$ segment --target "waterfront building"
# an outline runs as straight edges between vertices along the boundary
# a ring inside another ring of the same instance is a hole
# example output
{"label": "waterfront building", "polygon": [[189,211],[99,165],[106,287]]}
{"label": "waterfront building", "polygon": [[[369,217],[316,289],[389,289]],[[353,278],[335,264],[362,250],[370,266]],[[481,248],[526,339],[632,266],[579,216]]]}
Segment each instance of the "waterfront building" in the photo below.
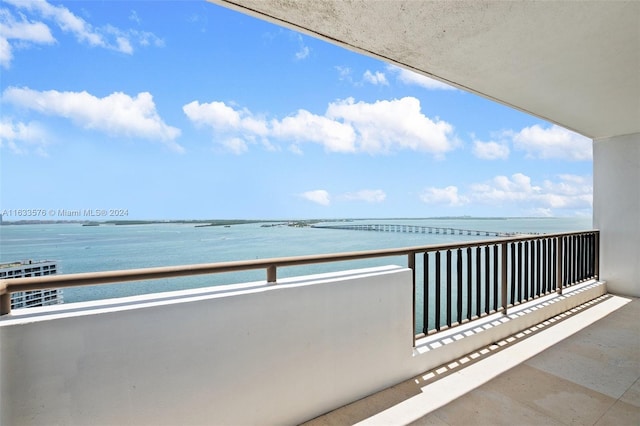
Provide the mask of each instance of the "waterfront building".
{"label": "waterfront building", "polygon": [[[10,279],[28,277],[34,277],[51,275],[57,273],[57,265],[55,261],[47,260],[37,261],[27,260],[0,264],[0,279]],[[59,304],[63,302],[63,295],[61,289],[46,289],[42,290],[36,290],[15,292],[11,296],[11,305],[12,309],[35,307],[54,305]]]}

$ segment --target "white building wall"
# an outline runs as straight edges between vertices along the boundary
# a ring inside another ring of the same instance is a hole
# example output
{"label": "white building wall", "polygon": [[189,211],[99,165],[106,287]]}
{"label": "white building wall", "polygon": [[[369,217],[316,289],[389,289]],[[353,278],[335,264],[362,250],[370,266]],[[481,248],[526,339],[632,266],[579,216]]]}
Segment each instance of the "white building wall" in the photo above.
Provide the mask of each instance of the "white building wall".
{"label": "white building wall", "polygon": [[608,288],[612,293],[640,297],[640,133],[596,140],[593,145],[594,149],[594,227],[601,230],[600,243],[600,278],[607,281]]}

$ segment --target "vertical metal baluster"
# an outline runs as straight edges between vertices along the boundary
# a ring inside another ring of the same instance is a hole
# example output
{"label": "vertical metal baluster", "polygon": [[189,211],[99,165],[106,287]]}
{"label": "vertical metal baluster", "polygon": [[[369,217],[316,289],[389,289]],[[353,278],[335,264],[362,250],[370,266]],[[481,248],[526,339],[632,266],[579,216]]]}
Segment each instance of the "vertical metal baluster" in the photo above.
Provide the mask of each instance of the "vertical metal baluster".
{"label": "vertical metal baluster", "polygon": [[[500,264],[501,288],[501,294],[500,303],[501,309],[504,315],[508,314],[507,313],[508,303],[508,276],[507,278],[508,270],[508,244],[504,242],[500,244],[501,258]],[[512,263],[512,269],[513,267],[513,261]]]}
{"label": "vertical metal baluster", "polygon": [[530,298],[532,299],[536,297],[535,273],[536,268],[535,247],[535,241],[531,241],[530,254]]}
{"label": "vertical metal baluster", "polygon": [[542,290],[541,294],[547,294],[547,284],[548,286],[547,279],[547,243],[546,239],[544,239],[540,241],[542,245],[542,280],[541,278],[542,284]]}
{"label": "vertical metal baluster", "polygon": [[589,250],[590,246],[589,241],[589,234],[585,233],[582,235],[583,247],[583,251],[582,258],[583,256],[582,279],[586,281],[589,277]]}
{"label": "vertical metal baluster", "polygon": [[570,248],[570,265],[569,265],[571,273],[570,274],[570,284],[572,285],[576,283],[576,240],[575,235],[570,237],[569,237],[571,241]]}
{"label": "vertical metal baluster", "polygon": [[481,247],[477,246],[476,249],[476,314],[479,318],[481,315],[481,301],[482,289],[481,284],[482,280],[481,268],[482,263],[481,260],[481,256],[482,252]]}
{"label": "vertical metal baluster", "polygon": [[485,314],[488,314],[490,311],[490,247],[485,245],[485,304]]}
{"label": "vertical metal baluster", "polygon": [[423,294],[423,332],[426,336],[428,334],[429,326],[428,322],[429,316],[429,252],[425,252],[423,255],[423,274],[424,278],[423,289],[424,287]]}
{"label": "vertical metal baluster", "polygon": [[467,267],[467,312],[466,310],[467,315],[466,317],[470,320],[472,316],[472,257],[472,250],[470,246],[467,249],[467,263],[466,261]]}
{"label": "vertical metal baluster", "polygon": [[412,272],[412,288],[413,286],[412,295],[412,315],[413,321],[412,319],[413,327],[413,346],[415,346],[416,325],[416,276],[415,257],[415,253],[413,252],[408,254],[408,258],[407,263]]}
{"label": "vertical metal baluster", "polygon": [[586,253],[586,273],[588,279],[592,278],[592,246],[593,248],[592,239],[592,234],[590,233],[586,235],[586,249],[585,247]]}
{"label": "vertical metal baluster", "polygon": [[522,303],[522,294],[523,296],[522,287],[522,242],[518,242],[517,265],[517,299],[518,303]]}
{"label": "vertical metal baluster", "polygon": [[561,265],[562,259],[562,237],[556,237],[554,240],[555,262],[554,267],[555,280],[555,284],[556,290],[558,294],[562,294],[562,269]]}
{"label": "vertical metal baluster", "polygon": [[582,264],[583,266],[582,279],[585,280],[588,278],[588,245],[588,237],[587,233],[582,235],[583,253],[583,259]]}
{"label": "vertical metal baluster", "polygon": [[456,261],[457,271],[457,321],[459,325],[462,321],[462,292],[463,286],[462,279],[463,281],[462,268],[462,249],[458,248],[456,253],[457,257],[457,263]]}
{"label": "vertical metal baluster", "polygon": [[441,327],[441,252],[437,250],[435,257],[436,264],[435,267],[435,292],[436,290],[435,299],[435,322],[436,330],[440,331]]}
{"label": "vertical metal baluster", "polygon": [[535,253],[536,257],[535,268],[536,272],[535,297],[540,296],[541,292],[541,276],[540,271],[541,267],[540,256],[540,239],[538,239],[535,243]]}
{"label": "vertical metal baluster", "polygon": [[7,315],[11,313],[11,293],[7,292],[0,295],[0,315]]}
{"label": "vertical metal baluster", "polygon": [[451,328],[452,322],[452,267],[451,250],[447,250],[446,255],[446,316],[447,326]]}
{"label": "vertical metal baluster", "polygon": [[577,283],[581,281],[581,262],[582,258],[581,245],[581,239],[580,235],[576,235],[575,237],[576,241],[576,250],[575,267],[576,271],[575,282]]}
{"label": "vertical metal baluster", "polygon": [[592,233],[592,249],[591,256],[592,260],[591,275],[592,278],[596,278],[596,269],[597,249],[598,251],[597,244],[597,235],[596,233]]}
{"label": "vertical metal baluster", "polygon": [[600,230],[594,234],[594,239],[593,248],[594,252],[593,269],[593,278],[600,280]]}
{"label": "vertical metal baluster", "polygon": [[578,265],[579,259],[578,242],[578,238],[575,234],[571,237],[573,241],[572,244],[572,256],[571,260],[572,276],[572,284],[578,283]]}
{"label": "vertical metal baluster", "polygon": [[275,265],[270,265],[272,266],[268,266],[266,270],[267,274],[267,283],[276,283],[277,281],[277,270]]}
{"label": "vertical metal baluster", "polygon": [[565,236],[563,238],[563,257],[564,261],[563,262],[563,288],[569,286],[570,280],[570,251],[571,241],[569,237]]}
{"label": "vertical metal baluster", "polygon": [[550,238],[546,241],[549,246],[548,256],[549,258],[547,265],[549,265],[549,273],[548,277],[549,285],[549,293],[553,292],[555,289],[554,281],[555,283],[555,270],[556,260],[554,255],[555,253],[556,242],[554,238]]}
{"label": "vertical metal baluster", "polygon": [[589,263],[590,261],[589,268],[589,277],[592,278],[594,277],[594,263],[595,255],[594,257],[595,251],[595,234],[591,233],[589,235]]}
{"label": "vertical metal baluster", "polygon": [[497,312],[499,304],[498,296],[501,292],[499,293],[499,280],[498,251],[498,246],[497,244],[493,246],[494,251],[493,256],[493,295],[494,301],[493,306],[493,310]]}
{"label": "vertical metal baluster", "polygon": [[510,264],[511,268],[511,294],[510,301],[511,305],[515,305],[516,295],[516,251],[515,247],[516,247],[515,243],[511,243],[511,254],[510,258],[511,258]]}
{"label": "vertical metal baluster", "polygon": [[581,234],[577,236],[578,242],[578,259],[577,263],[578,271],[577,276],[578,282],[581,282],[584,278],[583,268],[584,262],[584,246],[583,241],[584,243],[583,235]]}
{"label": "vertical metal baluster", "polygon": [[523,257],[524,267],[523,275],[524,281],[524,300],[528,300],[530,292],[529,290],[530,286],[529,281],[529,241],[525,241],[524,244],[524,259]]}

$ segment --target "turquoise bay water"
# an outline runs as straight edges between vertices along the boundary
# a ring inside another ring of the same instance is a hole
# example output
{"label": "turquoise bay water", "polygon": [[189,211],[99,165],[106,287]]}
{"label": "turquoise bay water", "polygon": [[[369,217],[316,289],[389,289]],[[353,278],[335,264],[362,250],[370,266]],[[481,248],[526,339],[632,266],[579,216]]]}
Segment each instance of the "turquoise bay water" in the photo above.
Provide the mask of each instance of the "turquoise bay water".
{"label": "turquoise bay water", "polygon": [[[57,261],[59,273],[74,273],[228,261],[393,248],[464,241],[489,238],[480,236],[375,232],[291,227],[284,226],[264,227],[259,224],[234,225],[230,227],[196,227],[192,224],[108,225],[84,227],[79,224],[54,224],[50,225],[5,225],[0,227],[0,262],[32,259]],[[591,218],[543,218],[483,219],[461,218],[457,219],[397,219],[355,220],[354,224],[392,224],[441,227],[487,231],[534,233],[550,233],[591,229]],[[250,281],[265,280],[265,270],[243,272],[65,289],[64,298],[66,303]],[[285,277],[391,264],[406,266],[406,257],[387,258],[283,268],[278,269],[278,277]]]}

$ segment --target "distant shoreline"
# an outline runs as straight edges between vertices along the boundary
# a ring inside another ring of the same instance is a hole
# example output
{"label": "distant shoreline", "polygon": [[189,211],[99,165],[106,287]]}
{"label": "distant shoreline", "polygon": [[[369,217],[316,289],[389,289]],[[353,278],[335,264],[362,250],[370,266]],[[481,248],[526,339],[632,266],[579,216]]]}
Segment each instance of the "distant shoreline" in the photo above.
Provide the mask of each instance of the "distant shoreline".
{"label": "distant shoreline", "polygon": [[499,220],[532,219],[540,220],[564,218],[564,217],[486,217],[460,216],[437,216],[439,217],[403,218],[397,218],[393,217],[385,218],[358,218],[326,219],[221,219],[205,220],[195,219],[189,220],[185,219],[179,220],[109,220],[105,221],[85,220],[32,220],[4,221],[0,223],[3,226],[18,225],[59,224],[102,225],[145,225],[168,224],[191,224],[199,227],[222,226],[262,223],[294,223],[298,226],[302,226],[322,222],[341,222],[371,220],[485,220]]}

